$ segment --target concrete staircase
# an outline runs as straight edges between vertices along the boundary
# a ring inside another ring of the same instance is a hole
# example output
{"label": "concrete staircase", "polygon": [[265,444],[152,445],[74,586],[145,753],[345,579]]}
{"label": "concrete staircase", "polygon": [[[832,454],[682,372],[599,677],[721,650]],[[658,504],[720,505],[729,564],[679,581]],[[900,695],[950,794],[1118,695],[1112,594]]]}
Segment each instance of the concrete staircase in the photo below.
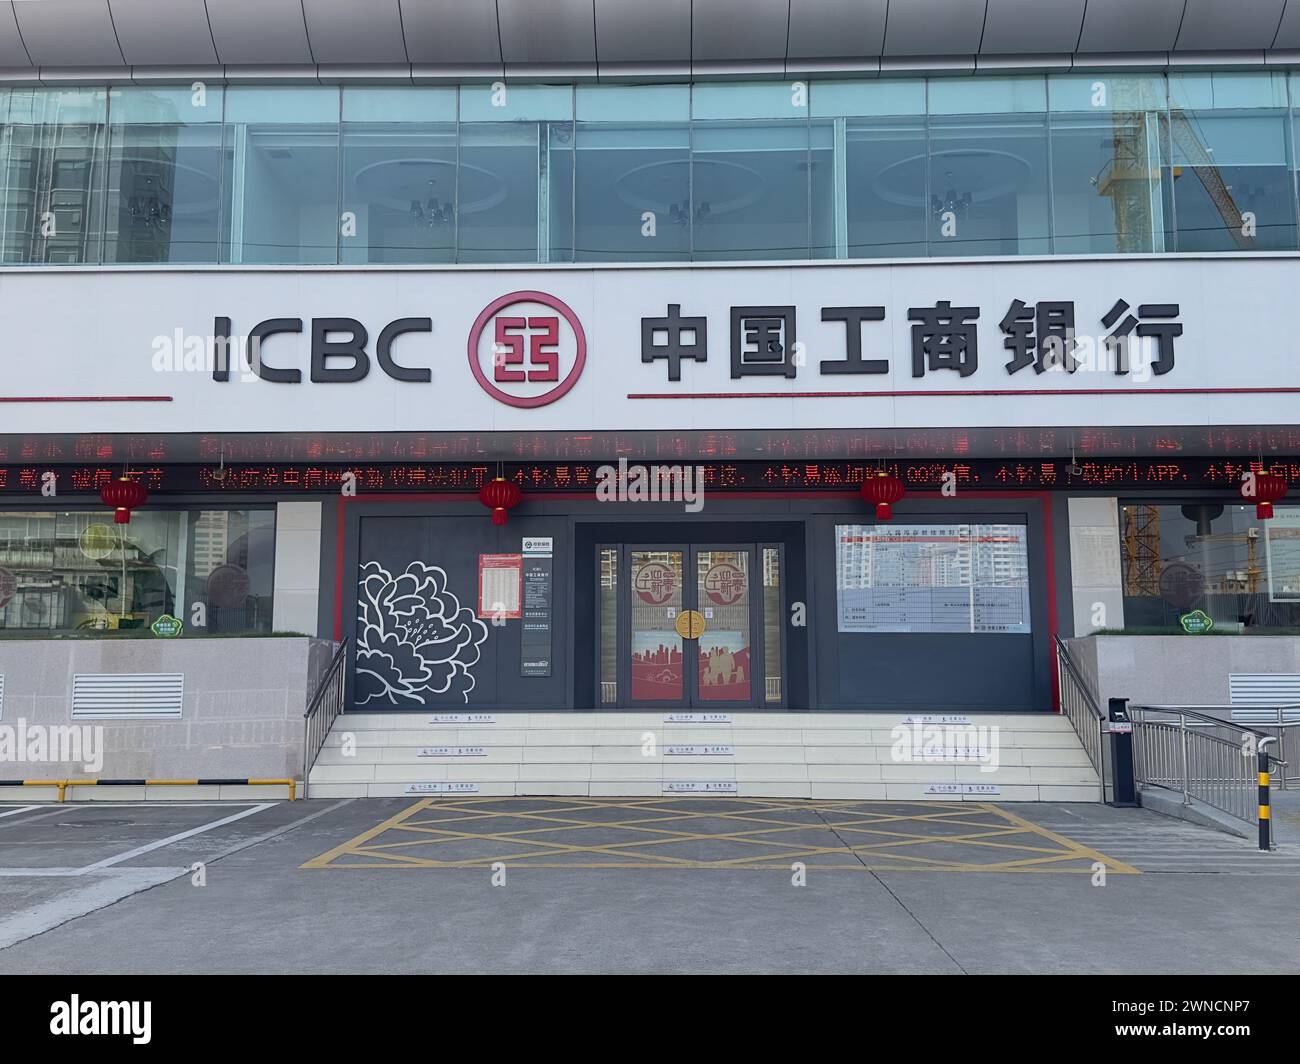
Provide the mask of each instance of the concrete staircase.
{"label": "concrete staircase", "polygon": [[1053,714],[972,715],[961,718],[882,713],[452,713],[425,711],[417,713],[352,713],[339,717],[309,776],[310,798],[455,794],[617,796],[718,793],[742,796],[846,799],[1098,802],[1098,779],[1067,719]]}

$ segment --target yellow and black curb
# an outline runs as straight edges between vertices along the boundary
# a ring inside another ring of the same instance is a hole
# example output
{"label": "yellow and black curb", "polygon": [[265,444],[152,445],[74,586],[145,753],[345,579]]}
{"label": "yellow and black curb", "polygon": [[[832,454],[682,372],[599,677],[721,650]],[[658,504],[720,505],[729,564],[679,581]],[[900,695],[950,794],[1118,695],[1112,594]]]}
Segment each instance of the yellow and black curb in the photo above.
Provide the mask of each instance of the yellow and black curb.
{"label": "yellow and black curb", "polygon": [[81,787],[196,786],[285,786],[288,790],[288,799],[293,802],[296,798],[296,780],[284,778],[208,778],[204,779],[127,779],[0,780],[0,787],[56,787],[58,791],[58,802],[64,802],[67,789]]}

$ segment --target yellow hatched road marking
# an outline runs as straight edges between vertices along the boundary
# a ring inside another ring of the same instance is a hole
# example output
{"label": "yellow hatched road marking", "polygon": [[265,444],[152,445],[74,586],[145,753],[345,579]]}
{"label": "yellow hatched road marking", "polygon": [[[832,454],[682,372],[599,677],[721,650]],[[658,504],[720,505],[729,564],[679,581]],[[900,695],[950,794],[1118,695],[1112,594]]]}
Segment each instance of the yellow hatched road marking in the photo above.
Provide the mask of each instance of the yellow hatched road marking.
{"label": "yellow hatched road marking", "polygon": [[[813,803],[807,800],[666,797],[637,799],[503,798],[424,799],[306,863],[302,868],[480,868],[499,861],[525,867],[581,869],[634,868],[729,869],[786,867],[790,860],[849,858],[812,864],[817,869],[869,871],[947,871],[1089,873],[1097,861],[1116,873],[1139,874],[1136,869],[989,803],[966,803],[959,806],[886,801],[846,800]],[[955,846],[1007,851],[1007,860],[983,862],[961,857],[927,856],[915,848]],[[679,857],[655,848],[692,843],[734,847],[732,855],[708,859]],[[491,855],[439,859],[428,854],[457,843],[480,843]],[[585,843],[541,836],[592,831],[616,832],[627,837],[612,841]],[[834,844],[804,843],[783,837],[798,830],[830,835]],[[735,822],[735,830],[715,832],[690,830],[697,821]],[[906,830],[907,825],[952,825],[956,835]],[[498,820],[524,823],[506,830],[473,830],[477,823]],[[605,820],[585,815],[597,810],[633,814]],[[813,816],[805,822],[780,816],[795,811]],[[735,845],[756,851],[734,855]],[[567,855],[589,859],[557,860]]]}

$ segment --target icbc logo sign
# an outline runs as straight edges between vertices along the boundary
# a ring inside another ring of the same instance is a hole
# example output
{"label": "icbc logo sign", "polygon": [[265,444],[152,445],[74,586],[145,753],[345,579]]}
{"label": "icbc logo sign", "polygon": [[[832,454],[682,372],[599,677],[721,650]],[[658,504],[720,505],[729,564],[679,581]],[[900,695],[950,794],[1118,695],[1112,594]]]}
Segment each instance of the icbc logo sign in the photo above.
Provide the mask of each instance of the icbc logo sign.
{"label": "icbc logo sign", "polygon": [[476,320],[469,334],[468,353],[471,370],[482,388],[499,401],[514,407],[537,407],[552,403],[570,391],[582,373],[586,357],[586,339],[580,321],[568,305],[551,295],[535,291],[519,291],[502,296],[487,306]]}

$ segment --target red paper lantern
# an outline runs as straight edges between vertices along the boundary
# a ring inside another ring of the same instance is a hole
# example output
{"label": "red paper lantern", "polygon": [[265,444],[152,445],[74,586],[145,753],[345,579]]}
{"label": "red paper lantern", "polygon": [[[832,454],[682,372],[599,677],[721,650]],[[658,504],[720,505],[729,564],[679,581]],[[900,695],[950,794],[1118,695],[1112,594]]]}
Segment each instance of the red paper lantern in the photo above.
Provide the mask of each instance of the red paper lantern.
{"label": "red paper lantern", "polygon": [[1274,516],[1274,503],[1282,499],[1287,493],[1287,482],[1282,474],[1261,470],[1254,473],[1254,490],[1252,494],[1247,493],[1251,485],[1249,481],[1243,482],[1240,491],[1242,498],[1256,502],[1256,515],[1258,520],[1268,520]]}
{"label": "red paper lantern", "polygon": [[890,474],[882,471],[867,478],[860,490],[861,496],[866,502],[875,504],[877,519],[883,521],[892,519],[892,506],[902,499],[906,490],[902,482]]}
{"label": "red paper lantern", "polygon": [[146,490],[140,483],[124,476],[101,489],[101,499],[105,505],[114,508],[114,521],[118,524],[130,523],[131,511],[144,505],[148,498]]}
{"label": "red paper lantern", "polygon": [[522,501],[522,491],[516,484],[501,477],[497,477],[483,486],[479,493],[480,503],[492,510],[492,524],[497,525],[506,525],[508,512]]}

